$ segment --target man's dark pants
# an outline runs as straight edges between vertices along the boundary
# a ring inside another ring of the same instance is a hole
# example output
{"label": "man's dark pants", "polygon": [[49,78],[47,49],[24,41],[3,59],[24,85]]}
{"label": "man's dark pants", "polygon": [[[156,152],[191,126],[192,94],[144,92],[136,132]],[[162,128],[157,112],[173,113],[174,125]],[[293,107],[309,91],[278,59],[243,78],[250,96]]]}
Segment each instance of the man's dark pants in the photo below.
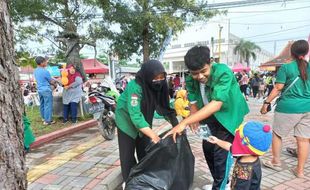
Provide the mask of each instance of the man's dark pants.
{"label": "man's dark pants", "polygon": [[[203,151],[209,168],[214,181],[212,190],[219,190],[222,182],[225,176],[226,166],[226,161],[228,153],[228,152],[217,145],[210,143],[205,140],[203,140]],[[223,125],[219,123],[219,121],[213,116],[212,116],[200,123],[205,124],[207,124],[211,130],[211,134],[222,140],[227,141],[232,143],[234,138],[234,137],[229,131],[225,129]]]}

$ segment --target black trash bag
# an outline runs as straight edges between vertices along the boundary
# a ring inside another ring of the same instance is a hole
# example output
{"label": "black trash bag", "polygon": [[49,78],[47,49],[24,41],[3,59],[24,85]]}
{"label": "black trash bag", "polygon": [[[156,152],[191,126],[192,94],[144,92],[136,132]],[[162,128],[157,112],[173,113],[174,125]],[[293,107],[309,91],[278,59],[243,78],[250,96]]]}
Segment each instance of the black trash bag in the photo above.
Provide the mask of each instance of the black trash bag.
{"label": "black trash bag", "polygon": [[192,185],[193,181],[194,173],[194,165],[195,159],[193,155],[188,141],[186,135],[182,135],[177,137],[177,141],[178,142],[174,143],[172,138],[170,137],[163,139],[157,144],[151,144],[147,149],[147,155],[133,168],[131,170],[129,177],[127,181],[125,190],[189,190]]}

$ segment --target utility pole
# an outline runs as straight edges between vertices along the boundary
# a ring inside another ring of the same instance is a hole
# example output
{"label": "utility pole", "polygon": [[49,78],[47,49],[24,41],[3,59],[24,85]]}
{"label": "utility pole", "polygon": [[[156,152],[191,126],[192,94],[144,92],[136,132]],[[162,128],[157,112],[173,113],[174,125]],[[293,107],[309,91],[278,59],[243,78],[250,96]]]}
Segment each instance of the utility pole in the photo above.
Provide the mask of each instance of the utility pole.
{"label": "utility pole", "polygon": [[219,42],[219,56],[218,57],[220,63],[221,53],[221,33],[223,28],[224,27],[219,24],[219,40],[218,38]]}
{"label": "utility pole", "polygon": [[229,60],[230,46],[230,19],[228,19],[228,32],[227,47],[227,57],[226,64],[229,65]]}
{"label": "utility pole", "polygon": [[274,42],[274,55],[276,55],[276,51],[277,47],[276,48],[277,44],[276,39]]}

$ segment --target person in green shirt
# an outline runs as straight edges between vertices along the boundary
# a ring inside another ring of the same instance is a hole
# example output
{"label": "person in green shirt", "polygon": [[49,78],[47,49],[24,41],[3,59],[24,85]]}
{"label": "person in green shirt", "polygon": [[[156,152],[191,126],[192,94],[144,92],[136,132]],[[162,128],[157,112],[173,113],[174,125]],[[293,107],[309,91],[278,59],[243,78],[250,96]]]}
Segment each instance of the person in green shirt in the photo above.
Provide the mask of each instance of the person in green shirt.
{"label": "person in green shirt", "polygon": [[273,128],[272,159],[262,162],[265,166],[275,170],[281,170],[281,162],[280,158],[282,143],[282,138],[287,136],[293,129],[297,142],[297,153],[298,161],[297,168],[290,169],[292,170],[290,171],[298,177],[304,177],[304,168],[309,154],[310,142],[310,68],[309,63],[305,60],[305,56],[309,53],[309,45],[307,41],[303,40],[298,40],[291,45],[291,55],[294,60],[290,63],[282,65],[277,74],[275,87],[265,101],[261,109],[261,114],[266,114],[268,105],[282,92],[275,109]]}
{"label": "person in green shirt", "polygon": [[[195,46],[188,51],[184,58],[185,64],[189,70],[191,75],[186,78],[186,86],[188,93],[188,98],[190,102],[190,109],[191,115],[181,122],[169,132],[165,137],[172,134],[175,141],[177,133],[179,136],[188,125],[194,130],[196,130],[199,124],[207,124],[211,130],[211,134],[222,140],[233,142],[235,131],[243,121],[244,117],[249,111],[248,106],[243,95],[241,93],[239,86],[233,73],[227,65],[219,63],[215,64],[210,64],[210,51],[208,47],[204,46]],[[209,189],[218,190],[225,178],[226,164],[227,156],[228,152],[218,146],[203,140],[203,152],[213,178],[213,185],[204,186],[204,189]]]}
{"label": "person in green shirt", "polygon": [[138,161],[139,161],[146,155],[145,148],[151,143],[156,143],[160,141],[160,137],[152,130],[152,122],[154,115],[154,111],[168,119],[173,126],[177,126],[178,122],[175,111],[169,107],[169,95],[168,86],[166,80],[166,73],[162,64],[156,60],[150,60],[143,64],[141,68],[138,72],[135,79],[129,82],[125,90],[118,99],[117,107],[115,112],[116,122],[118,129],[118,138],[120,158],[123,180],[126,181],[129,175],[131,168],[136,165],[137,162],[135,156],[135,152],[137,153]]}

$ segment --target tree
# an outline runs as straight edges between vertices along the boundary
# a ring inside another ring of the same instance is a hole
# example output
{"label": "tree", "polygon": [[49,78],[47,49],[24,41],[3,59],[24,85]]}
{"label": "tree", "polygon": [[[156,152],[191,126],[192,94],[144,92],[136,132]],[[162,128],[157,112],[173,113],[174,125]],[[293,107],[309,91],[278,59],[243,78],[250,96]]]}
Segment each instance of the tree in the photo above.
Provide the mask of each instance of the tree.
{"label": "tree", "polygon": [[0,173],[0,189],[9,190],[22,190],[27,189],[25,157],[23,138],[22,114],[23,106],[22,97],[20,89],[17,65],[14,58],[13,35],[12,24],[8,8],[8,4],[7,0],[1,0],[0,3],[0,118]]}
{"label": "tree", "polygon": [[[96,22],[96,17],[99,13],[94,4],[95,0],[47,0],[43,1],[39,0],[12,0],[10,4],[15,26],[21,25],[27,21],[36,21],[40,23],[39,25],[33,25],[22,27],[16,27],[17,32],[23,35],[22,39],[27,38],[26,34],[35,35],[42,39],[43,38],[48,40],[64,52],[64,56],[67,62],[76,65],[78,70],[82,73],[84,80],[86,76],[80,60],[79,52],[85,45],[96,46],[96,40],[93,33],[93,29],[92,25]],[[39,33],[37,28],[46,30],[42,33]],[[87,31],[87,34],[82,35],[83,31]],[[105,4],[106,0],[101,3]],[[104,28],[99,29],[104,31]]]}
{"label": "tree", "polygon": [[16,52],[16,61],[18,65],[23,67],[27,66],[31,66],[32,68],[36,68],[37,66],[37,65],[35,61],[34,57],[31,56],[29,52],[25,51],[20,51]]}
{"label": "tree", "polygon": [[239,43],[238,43],[234,49],[234,53],[235,55],[239,54],[240,58],[240,62],[241,64],[244,60],[247,64],[247,67],[251,66],[250,65],[250,59],[253,58],[253,60],[256,60],[256,51],[260,51],[262,49],[259,46],[252,42],[241,39]]}
{"label": "tree", "polygon": [[[139,54],[143,53],[143,62],[147,61],[150,56],[153,57],[157,56],[170,30],[172,30],[172,35],[183,30],[188,25],[198,20],[206,20],[220,12],[212,9],[212,11],[207,9],[207,1],[200,1],[190,0],[192,1],[184,0],[168,0],[164,1],[156,0],[151,1],[149,0],[136,0],[132,1],[124,0],[116,0],[107,4],[102,4],[102,7],[105,13],[103,17],[104,20],[116,25],[119,26],[119,30],[114,31],[110,31],[109,39],[112,39],[112,49],[118,54],[121,59],[126,59],[135,53]],[[97,24],[97,28],[101,28],[101,26]]]}

